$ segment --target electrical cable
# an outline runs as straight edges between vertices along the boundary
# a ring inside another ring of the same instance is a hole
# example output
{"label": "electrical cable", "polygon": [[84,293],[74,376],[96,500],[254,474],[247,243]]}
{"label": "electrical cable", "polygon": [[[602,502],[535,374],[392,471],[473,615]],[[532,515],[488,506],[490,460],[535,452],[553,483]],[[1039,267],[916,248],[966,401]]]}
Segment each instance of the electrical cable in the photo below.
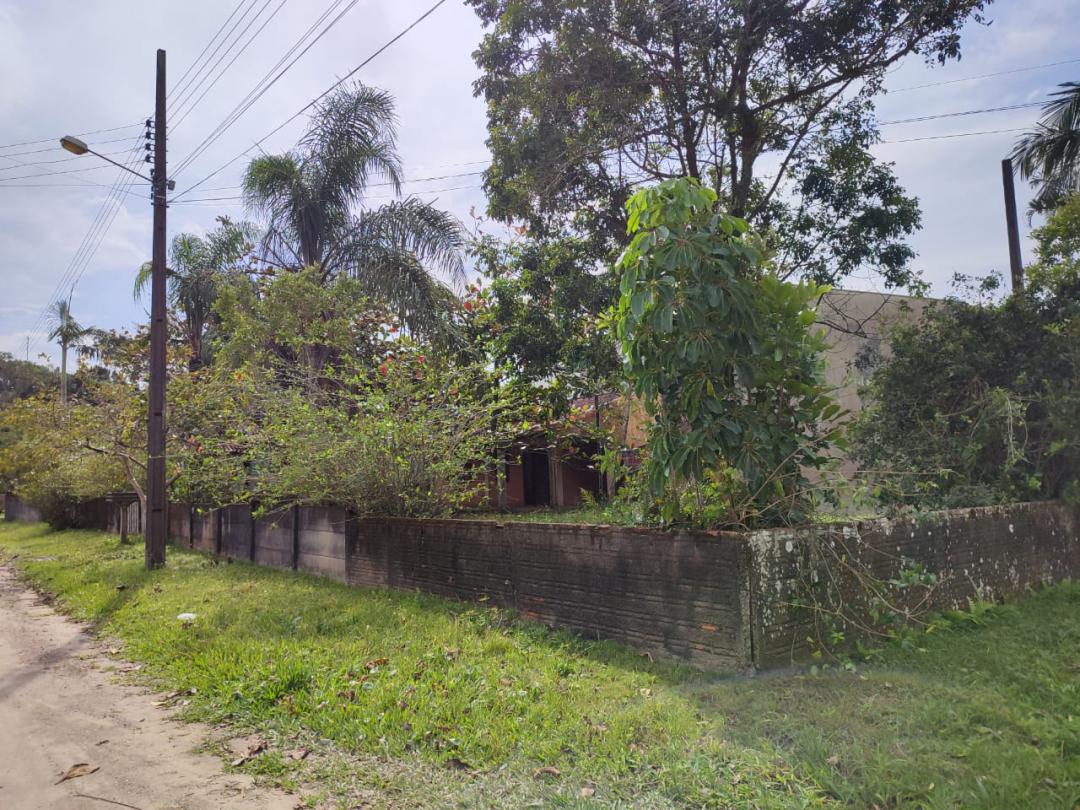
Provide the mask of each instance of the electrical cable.
{"label": "electrical cable", "polygon": [[[256,86],[257,92],[253,91],[233,110],[178,166],[176,172],[180,172],[194,161],[225,133],[232,126],[324,36],[357,4],[358,0],[349,0],[348,5],[332,20],[328,23],[318,35],[271,79],[267,81],[265,75],[259,84],[266,83],[260,88]],[[295,50],[312,29],[308,30],[289,53]],[[336,7],[342,0],[334,0],[331,7]]]}
{"label": "electrical cable", "polygon": [[379,48],[343,77],[334,83],[329,88],[309,102],[303,107],[248,148],[172,198],[177,199],[190,192],[245,156],[279,131],[313,107],[323,98],[352,77],[360,70],[400,40],[444,4],[447,0],[438,0],[430,8],[418,17],[404,29]]}

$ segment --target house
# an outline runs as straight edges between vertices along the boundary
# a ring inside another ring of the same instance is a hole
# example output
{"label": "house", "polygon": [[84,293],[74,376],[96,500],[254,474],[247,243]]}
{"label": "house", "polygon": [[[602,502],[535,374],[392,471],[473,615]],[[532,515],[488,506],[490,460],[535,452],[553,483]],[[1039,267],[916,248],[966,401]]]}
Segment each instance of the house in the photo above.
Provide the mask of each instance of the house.
{"label": "house", "polygon": [[[617,441],[625,462],[634,465],[647,438],[649,417],[642,403],[635,397],[614,391],[576,400],[568,417],[560,424],[519,437],[504,459],[505,485],[501,492],[492,487],[491,504],[500,508],[515,509],[544,506],[569,507],[579,506],[584,498],[605,495],[611,487],[593,461],[600,448],[595,436],[601,432]],[[818,306],[818,324],[824,329],[829,346],[826,356],[825,381],[834,389],[840,406],[851,415],[860,411],[864,404],[860,392],[875,364],[888,354],[887,330],[890,325],[917,319],[933,300],[890,293],[834,290],[824,295]],[[840,471],[852,471],[855,465],[845,461]]]}

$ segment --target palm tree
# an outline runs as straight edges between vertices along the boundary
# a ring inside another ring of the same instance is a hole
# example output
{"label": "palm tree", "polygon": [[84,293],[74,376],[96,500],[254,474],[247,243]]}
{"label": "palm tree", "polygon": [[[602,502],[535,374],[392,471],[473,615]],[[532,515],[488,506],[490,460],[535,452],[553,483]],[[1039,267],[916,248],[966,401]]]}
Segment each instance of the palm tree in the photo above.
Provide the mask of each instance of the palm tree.
{"label": "palm tree", "polygon": [[[174,238],[170,247],[170,265],[166,270],[169,303],[183,314],[183,329],[190,349],[189,368],[196,371],[206,361],[207,335],[211,323],[213,306],[217,298],[221,280],[241,262],[252,250],[251,244],[257,236],[253,225],[245,223],[234,223],[227,217],[218,217],[219,226],[204,238],[190,234],[180,234]],[[146,290],[152,277],[152,264],[148,262],[141,266],[135,281],[134,294],[137,300]]]}
{"label": "palm tree", "polygon": [[1062,84],[1043,108],[1043,114],[1035,129],[1022,137],[1013,149],[1012,157],[1022,178],[1032,181],[1039,187],[1031,204],[1032,211],[1042,212],[1055,208],[1063,198],[1080,190],[1080,82],[1067,82]]}
{"label": "palm tree", "polygon": [[60,395],[62,405],[67,403],[67,354],[70,347],[78,345],[85,335],[92,331],[82,327],[72,316],[69,300],[59,300],[53,303],[49,311],[49,323],[53,327],[48,336],[49,340],[56,341],[61,349]]}
{"label": "palm tree", "polygon": [[372,298],[394,308],[410,330],[430,334],[440,334],[457,297],[432,274],[441,270],[455,282],[463,281],[463,228],[453,216],[411,197],[374,208],[362,206],[370,183],[378,179],[400,194],[403,170],[396,149],[396,124],[392,95],[358,83],[327,96],[317,106],[307,130],[296,149],[284,154],[256,158],[248,166],[243,183],[246,206],[268,219],[268,230],[262,244],[266,262],[286,271],[315,266],[326,280],[344,272],[362,281]]}

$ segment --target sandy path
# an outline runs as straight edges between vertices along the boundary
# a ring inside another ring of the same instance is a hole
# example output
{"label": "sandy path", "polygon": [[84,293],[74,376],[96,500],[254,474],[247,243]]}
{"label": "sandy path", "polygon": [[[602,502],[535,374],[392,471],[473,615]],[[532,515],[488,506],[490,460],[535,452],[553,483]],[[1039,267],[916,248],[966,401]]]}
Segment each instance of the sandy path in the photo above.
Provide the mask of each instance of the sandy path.
{"label": "sandy path", "polygon": [[[218,758],[192,752],[205,738],[206,728],[169,720],[166,710],[151,705],[157,697],[140,689],[118,684],[109,671],[118,663],[106,657],[104,648],[77,624],[53,612],[41,598],[18,583],[8,565],[0,567],[0,808],[7,810],[108,810],[122,806],[139,810],[206,810],[224,808],[243,810],[293,810],[298,797],[256,789],[248,776],[222,774]],[[75,763],[99,765],[98,772],[56,785],[60,775]]]}

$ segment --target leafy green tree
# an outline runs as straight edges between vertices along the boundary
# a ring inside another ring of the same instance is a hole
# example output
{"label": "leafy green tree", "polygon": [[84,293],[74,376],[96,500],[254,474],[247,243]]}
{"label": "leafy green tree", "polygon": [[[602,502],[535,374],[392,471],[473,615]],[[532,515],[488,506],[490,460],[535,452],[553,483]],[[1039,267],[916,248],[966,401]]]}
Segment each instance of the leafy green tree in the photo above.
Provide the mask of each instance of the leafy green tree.
{"label": "leafy green tree", "polygon": [[979,19],[988,0],[767,0],[641,0],[613,4],[604,0],[467,0],[490,30],[475,55],[482,74],[475,87],[488,103],[489,144],[494,160],[485,177],[492,215],[501,220],[524,220],[536,236],[560,232],[570,224],[596,244],[595,258],[625,244],[622,205],[637,185],[687,175],[714,188],[722,208],[773,234],[773,245],[791,247],[790,264],[776,269],[833,283],[867,262],[893,286],[912,280],[903,239],[919,224],[916,203],[904,195],[889,165],[877,163],[867,150],[876,138],[872,102],[888,69],[911,53],[942,62],[959,56],[959,30],[968,19]]}
{"label": "leafy green tree", "polygon": [[[191,370],[196,370],[208,361],[207,333],[212,324],[213,306],[223,279],[231,273],[244,272],[243,260],[251,254],[256,234],[254,227],[246,223],[234,223],[227,217],[218,217],[219,226],[205,237],[188,234],[180,234],[174,238],[170,247],[170,262],[167,271],[167,284],[170,305],[183,313],[183,331],[190,350],[189,363]],[[152,275],[152,264],[148,262],[141,266],[135,280],[134,294],[137,299],[147,291]]]}
{"label": "leafy green tree", "polygon": [[68,396],[67,357],[69,348],[76,346],[86,337],[90,330],[81,326],[75,319],[71,312],[70,301],[61,299],[54,302],[48,312],[48,322],[51,328],[48,339],[56,342],[61,351],[60,386],[60,398],[62,404],[66,404]]}
{"label": "leafy green tree", "polygon": [[0,352],[0,409],[12,402],[56,389],[58,385],[58,377],[56,372],[46,367],[33,362],[18,359],[9,353]]}
{"label": "leafy green tree", "polygon": [[1024,289],[1000,303],[949,300],[929,308],[920,322],[895,328],[890,336],[891,356],[872,373],[868,392],[874,404],[861,413],[854,434],[856,455],[865,469],[876,475],[880,496],[889,501],[926,506],[965,506],[1063,496],[1080,500],[1080,386],[1080,196],[1073,197],[1051,216],[1045,227],[1034,231],[1038,252]]}
{"label": "leafy green tree", "polygon": [[347,275],[360,281],[367,296],[391,307],[412,331],[442,334],[457,298],[433,274],[441,271],[457,282],[464,279],[462,252],[465,243],[460,223],[452,216],[412,197],[377,207],[362,207],[372,181],[383,181],[400,194],[403,173],[396,147],[396,125],[391,94],[358,83],[336,91],[318,103],[297,150],[284,154],[258,157],[249,164],[243,181],[245,201],[251,210],[266,216],[269,228],[263,243],[263,260],[273,267],[291,271],[314,266],[325,280]]}
{"label": "leafy green tree", "polygon": [[540,384],[562,400],[562,407],[576,397],[605,391],[622,368],[611,333],[598,327],[601,317],[614,300],[617,280],[610,268],[598,267],[590,256],[587,241],[572,237],[545,239],[521,238],[508,243],[486,235],[474,242],[473,251],[483,284],[471,287],[465,305],[473,345],[481,345],[503,379],[534,385]]}
{"label": "leafy green tree", "polygon": [[770,274],[744,220],[718,212],[715,192],[693,181],[680,178],[638,192],[628,201],[630,244],[619,260],[620,297],[612,318],[632,382],[655,422],[649,429],[646,469],[648,486],[665,522],[690,520],[708,525],[727,524],[787,523],[806,519],[812,502],[803,470],[823,467],[839,433],[823,426],[841,413],[822,382],[824,338],[809,331],[816,318],[811,304],[825,289],[809,283],[789,284]]}
{"label": "leafy green tree", "polygon": [[1080,82],[1062,83],[1043,109],[1043,114],[1034,131],[1023,136],[1015,146],[1012,157],[1021,176],[1035,184],[1038,190],[1030,205],[1035,212],[1047,212],[1058,206],[1067,196],[1080,192]]}

